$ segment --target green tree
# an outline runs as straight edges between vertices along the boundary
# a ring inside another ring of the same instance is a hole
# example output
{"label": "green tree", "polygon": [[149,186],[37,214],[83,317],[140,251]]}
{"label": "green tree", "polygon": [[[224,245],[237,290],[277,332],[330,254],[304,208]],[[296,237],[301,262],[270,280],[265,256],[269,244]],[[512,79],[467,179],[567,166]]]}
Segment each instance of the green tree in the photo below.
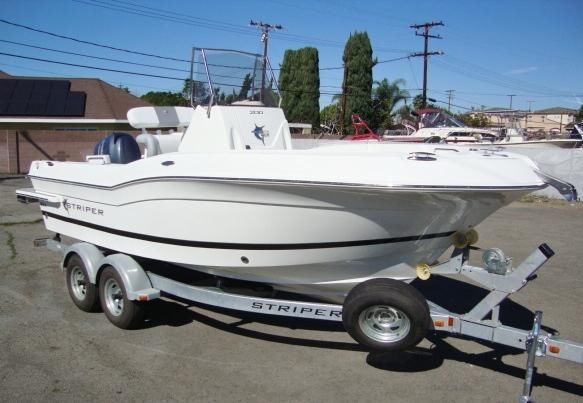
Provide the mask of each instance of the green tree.
{"label": "green tree", "polygon": [[244,100],[248,98],[249,94],[248,94],[251,88],[252,82],[251,74],[247,73],[249,74],[246,74],[241,85],[241,87],[239,93],[237,97],[237,100]]}
{"label": "green tree", "polygon": [[405,101],[410,96],[408,91],[401,88],[406,82],[402,79],[398,79],[391,82],[385,78],[383,80],[373,82],[376,86],[373,90],[373,113],[370,123],[372,128],[389,128],[394,126],[394,118],[397,112],[396,108],[398,104]]}
{"label": "green tree", "polygon": [[[413,99],[413,103],[414,109],[422,109],[423,107],[423,98],[421,94],[417,94]],[[427,102],[426,108],[442,109],[436,105],[432,103],[431,102]],[[429,97],[428,100],[429,101]]]}
{"label": "green tree", "polygon": [[159,106],[188,106],[188,101],[183,97],[181,93],[177,92],[172,92],[168,91],[164,92],[157,92],[151,91],[139,97],[142,99],[154,105]]}
{"label": "green tree", "polygon": [[372,55],[372,48],[368,34],[365,32],[355,32],[349,36],[344,49],[343,58],[345,73],[345,81],[342,87],[346,89],[346,109],[343,113],[346,127],[349,127],[351,116],[354,113],[359,114],[366,121],[370,121],[372,114],[372,102],[371,95],[373,80],[372,68],[377,62]]}
{"label": "green tree", "polygon": [[320,113],[320,122],[323,124],[329,125],[331,123],[338,123],[339,113],[339,108],[338,104],[334,103],[329,105],[328,105],[321,110]]}
{"label": "green tree", "polygon": [[399,123],[404,120],[411,121],[412,117],[411,113],[413,109],[410,105],[402,105],[396,112],[395,116],[395,120]]}
{"label": "green tree", "polygon": [[575,121],[578,122],[582,122],[583,120],[583,105],[581,105],[576,115],[575,116]]}
{"label": "green tree", "polygon": [[487,127],[489,122],[488,118],[484,114],[480,113],[465,113],[456,115],[457,118],[468,126],[473,127]]}
{"label": "green tree", "polygon": [[319,62],[319,58],[317,49],[312,47],[307,47],[296,50],[289,49],[285,51],[279,77],[279,81],[282,94],[282,107],[289,122],[310,123],[314,127],[319,127],[320,122],[319,103],[320,93]]}

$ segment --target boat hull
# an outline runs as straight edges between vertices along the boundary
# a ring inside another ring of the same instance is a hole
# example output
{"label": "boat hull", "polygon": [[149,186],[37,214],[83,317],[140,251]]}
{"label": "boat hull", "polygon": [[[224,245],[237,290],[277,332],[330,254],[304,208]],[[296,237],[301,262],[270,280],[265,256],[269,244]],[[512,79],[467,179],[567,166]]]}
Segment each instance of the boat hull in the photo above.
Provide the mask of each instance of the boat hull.
{"label": "boat hull", "polygon": [[41,205],[45,224],[48,230],[100,246],[105,249],[145,258],[165,261],[216,275],[271,284],[278,288],[314,295],[339,302],[353,285],[372,277],[387,277],[410,280],[416,277],[415,266],[420,263],[432,263],[452,244],[451,235],[456,231],[465,231],[475,226],[493,212],[531,190],[414,191],[297,185],[293,184],[256,184],[202,180],[187,178],[156,178],[109,188],[105,188],[32,177],[33,185],[37,191],[60,195],[63,201],[58,205]]}

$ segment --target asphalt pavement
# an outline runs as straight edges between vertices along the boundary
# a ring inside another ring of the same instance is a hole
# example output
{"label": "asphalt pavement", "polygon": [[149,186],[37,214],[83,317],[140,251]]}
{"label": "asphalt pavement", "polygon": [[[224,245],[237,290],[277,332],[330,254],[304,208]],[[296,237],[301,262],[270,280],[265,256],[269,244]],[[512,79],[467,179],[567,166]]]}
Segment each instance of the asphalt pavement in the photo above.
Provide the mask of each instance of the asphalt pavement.
{"label": "asphalt pavement", "polygon": [[[0,179],[0,378],[0,401],[11,402],[49,401],[68,402],[157,401],[254,402],[426,402],[441,401],[464,402],[516,402],[522,389],[526,353],[453,337],[431,337],[409,352],[397,354],[370,353],[363,350],[337,324],[245,314],[166,300],[155,301],[143,328],[127,332],[116,328],[100,313],[88,314],[77,309],[68,296],[63,274],[59,269],[60,256],[43,248],[33,248],[32,239],[48,235],[40,219],[38,205],[22,205],[15,202],[14,189],[29,186],[25,179]],[[557,253],[541,270],[537,279],[512,297],[504,307],[503,321],[527,328],[531,322],[533,309],[543,310],[543,324],[560,331],[562,337],[583,342],[583,318],[579,305],[583,300],[583,236],[583,206],[555,203],[514,203],[498,212],[478,227],[481,247],[500,247],[518,263],[543,241],[549,243]],[[534,396],[540,402],[583,402],[583,366],[550,358],[537,360]],[[454,309],[459,309],[475,300],[480,291],[465,283],[436,276],[418,286]]]}

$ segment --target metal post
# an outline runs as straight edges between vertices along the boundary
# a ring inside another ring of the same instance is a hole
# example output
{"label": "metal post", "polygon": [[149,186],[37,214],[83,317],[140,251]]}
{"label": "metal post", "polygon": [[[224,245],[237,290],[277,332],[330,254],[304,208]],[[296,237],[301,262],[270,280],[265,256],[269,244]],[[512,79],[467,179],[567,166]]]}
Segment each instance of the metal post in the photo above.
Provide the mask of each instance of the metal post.
{"label": "metal post", "polygon": [[533,328],[526,342],[526,349],[528,354],[525,377],[523,388],[523,392],[520,398],[520,403],[527,403],[531,401],[530,398],[532,387],[532,379],[535,372],[535,367],[534,367],[538,346],[538,341],[540,334],[542,318],[542,311],[536,311],[534,318]]}
{"label": "metal post", "polygon": [[264,91],[265,91],[266,68],[267,64],[266,62],[268,45],[268,38],[269,38],[267,29],[264,29],[261,39],[263,41],[264,45],[262,64],[262,75],[261,82],[260,101],[263,102],[265,97]]}
{"label": "metal post", "polygon": [[512,110],[512,105],[513,97],[517,95],[515,94],[509,94],[510,102],[509,109]]}
{"label": "metal post", "polygon": [[346,93],[347,89],[346,84],[348,72],[348,68],[346,64],[344,64],[344,72],[342,88],[342,96],[340,112],[340,133],[343,137],[344,133],[345,125],[346,101],[347,95]]}
{"label": "metal post", "polygon": [[251,19],[250,24],[252,26],[256,26],[261,29],[262,34],[261,36],[261,40],[264,44],[263,56],[262,65],[262,74],[260,94],[260,101],[263,102],[264,100],[265,83],[266,77],[267,59],[268,43],[269,35],[269,31],[275,29],[280,30],[284,28],[278,24],[277,25],[266,23],[260,22],[262,21],[256,22]]}
{"label": "metal post", "polygon": [[195,58],[196,48],[193,47],[192,52],[191,62],[190,71],[190,97],[189,95],[190,103],[192,108],[195,108],[194,101],[194,68]]}
{"label": "metal post", "polygon": [[455,92],[455,90],[451,89],[444,92],[448,93],[448,112],[451,112],[451,102],[453,98],[453,92]]}
{"label": "metal post", "polygon": [[201,53],[203,60],[207,77],[208,82],[210,87],[211,93],[207,111],[207,116],[210,117],[211,110],[214,99],[214,90],[209,71],[206,57],[205,50],[201,48]]}
{"label": "metal post", "polygon": [[429,29],[427,25],[425,26],[424,35],[424,58],[423,81],[423,88],[422,93],[423,105],[424,109],[427,105],[427,75],[428,53],[428,45]]}
{"label": "metal post", "polygon": [[423,53],[419,53],[411,54],[410,57],[424,56],[424,75],[423,79],[422,100],[423,108],[425,108],[427,104],[427,80],[428,60],[428,56],[433,55],[440,55],[444,52],[428,52],[428,38],[442,39],[442,37],[438,35],[430,35],[429,32],[430,28],[437,26],[444,26],[443,22],[428,22],[423,24],[419,24],[411,25],[410,28],[419,29],[423,28],[423,33],[415,32],[416,36],[424,36],[424,49]]}
{"label": "metal post", "polygon": [[16,156],[16,173],[19,174],[21,173],[20,168],[20,135],[18,129],[15,134],[15,138]]}

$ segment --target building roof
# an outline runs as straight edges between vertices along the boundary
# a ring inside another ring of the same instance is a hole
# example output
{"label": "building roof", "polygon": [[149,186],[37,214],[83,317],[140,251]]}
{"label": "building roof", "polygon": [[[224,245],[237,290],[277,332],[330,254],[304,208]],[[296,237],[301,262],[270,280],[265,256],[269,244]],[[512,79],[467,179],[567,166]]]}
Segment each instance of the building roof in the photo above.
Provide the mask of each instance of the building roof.
{"label": "building roof", "polygon": [[519,112],[518,110],[506,108],[498,107],[490,107],[492,108],[488,108],[481,110],[476,110],[473,112],[482,113],[506,113]]}
{"label": "building roof", "polygon": [[552,107],[550,108],[542,109],[532,112],[533,114],[558,115],[575,115],[577,112],[577,110],[569,108],[559,107]]}
{"label": "building roof", "polygon": [[[86,93],[86,101],[83,116],[74,118],[79,121],[79,118],[90,120],[100,119],[108,119],[121,120],[127,122],[127,111],[133,107],[151,106],[149,103],[139,98],[105,82],[99,79],[93,78],[65,78],[43,77],[22,77],[12,76],[0,70],[0,79],[37,80],[66,81],[70,82],[70,91]],[[19,116],[21,120],[42,118],[42,116]]]}

